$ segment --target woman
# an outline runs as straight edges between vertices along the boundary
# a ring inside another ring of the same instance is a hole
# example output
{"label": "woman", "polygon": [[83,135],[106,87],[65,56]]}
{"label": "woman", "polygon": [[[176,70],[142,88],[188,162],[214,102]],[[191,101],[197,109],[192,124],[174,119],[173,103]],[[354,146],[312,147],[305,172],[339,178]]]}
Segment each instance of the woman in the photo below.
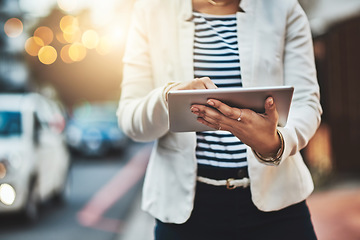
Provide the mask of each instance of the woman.
{"label": "woman", "polygon": [[[170,239],[316,239],[305,200],[313,190],[313,182],[299,152],[312,137],[320,123],[321,110],[313,56],[311,36],[307,19],[297,0],[219,0],[139,0],[135,6],[134,16],[124,59],[124,72],[121,97],[118,112],[119,124],[126,134],[137,141],[155,141],[144,183],[142,208],[156,218],[155,239]],[[198,116],[198,121],[213,128],[215,131],[178,133],[169,132],[168,123],[167,95],[170,90],[199,89],[213,89],[219,87],[279,86],[280,85],[294,86],[295,91],[286,127],[277,126],[278,116],[275,103],[270,96],[264,103],[266,113],[258,114],[248,109],[232,108],[214,99],[208,101],[213,108],[195,104],[189,110]]]}

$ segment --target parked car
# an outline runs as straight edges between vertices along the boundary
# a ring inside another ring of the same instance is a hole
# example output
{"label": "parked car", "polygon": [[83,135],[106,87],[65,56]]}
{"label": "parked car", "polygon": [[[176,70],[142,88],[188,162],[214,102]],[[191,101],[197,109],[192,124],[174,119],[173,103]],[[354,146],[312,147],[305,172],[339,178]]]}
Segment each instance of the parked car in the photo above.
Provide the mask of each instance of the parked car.
{"label": "parked car", "polygon": [[56,103],[38,94],[32,93],[26,93],[22,94],[0,94],[0,213],[8,213],[21,212],[29,220],[35,221],[38,218],[39,204],[51,198],[60,200],[65,191],[70,163],[70,159],[63,132],[65,125],[65,120],[61,110]]}
{"label": "parked car", "polygon": [[104,102],[100,103],[86,103],[76,107],[68,121],[66,131],[67,141],[70,148],[73,152],[78,153],[85,156],[98,157],[104,156],[112,151],[121,151],[128,145],[129,140],[121,130],[118,125],[116,115],[115,116],[117,104],[113,102]]}

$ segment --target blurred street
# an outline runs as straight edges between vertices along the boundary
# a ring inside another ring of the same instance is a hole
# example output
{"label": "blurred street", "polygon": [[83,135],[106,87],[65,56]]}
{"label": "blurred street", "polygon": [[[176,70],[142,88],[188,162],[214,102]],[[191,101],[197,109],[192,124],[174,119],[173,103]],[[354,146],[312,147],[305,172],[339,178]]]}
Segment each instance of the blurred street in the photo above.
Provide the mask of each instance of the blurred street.
{"label": "blurred street", "polygon": [[133,208],[133,203],[141,188],[142,180],[147,162],[149,153],[149,147],[143,144],[132,143],[123,153],[113,155],[102,158],[91,158],[77,157],[73,159],[73,164],[70,173],[65,203],[62,205],[57,205],[52,202],[47,202],[41,207],[39,221],[33,224],[28,224],[22,220],[19,216],[12,216],[2,215],[0,219],[0,239],[5,240],[58,239],[64,240],[91,239],[95,240],[100,239],[115,239],[119,236],[121,236],[129,214],[129,210]]}

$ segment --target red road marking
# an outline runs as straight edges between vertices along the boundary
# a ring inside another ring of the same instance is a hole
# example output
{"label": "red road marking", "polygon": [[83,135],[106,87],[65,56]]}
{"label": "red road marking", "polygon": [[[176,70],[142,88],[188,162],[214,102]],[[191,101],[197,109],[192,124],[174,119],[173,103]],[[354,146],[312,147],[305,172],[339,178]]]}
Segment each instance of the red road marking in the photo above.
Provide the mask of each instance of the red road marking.
{"label": "red road marking", "polygon": [[120,199],[142,178],[145,172],[152,147],[146,146],[139,151],[110,181],[93,196],[90,200],[77,214],[77,218],[80,224],[84,226],[98,229],[110,232],[119,233],[122,223],[119,219],[110,219],[103,216],[106,211],[110,208]]}

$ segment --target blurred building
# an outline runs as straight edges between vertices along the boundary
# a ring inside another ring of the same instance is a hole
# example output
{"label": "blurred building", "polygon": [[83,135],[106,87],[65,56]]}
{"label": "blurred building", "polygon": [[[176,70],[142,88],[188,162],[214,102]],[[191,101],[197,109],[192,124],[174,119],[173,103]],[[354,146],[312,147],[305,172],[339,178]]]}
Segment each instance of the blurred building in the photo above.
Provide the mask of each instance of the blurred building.
{"label": "blurred building", "polygon": [[306,11],[309,18],[314,40],[314,46],[319,82],[321,90],[321,100],[324,111],[323,118],[323,123],[327,128],[325,136],[330,138],[331,152],[323,152],[324,148],[320,145],[328,140],[319,141],[319,146],[312,149],[319,152],[318,157],[324,159],[324,155],[330,153],[332,161],[333,167],[336,173],[345,174],[352,173],[356,176],[360,171],[360,161],[357,147],[360,147],[360,101],[358,97],[360,88],[360,68],[359,64],[360,48],[360,0],[344,0],[340,1],[336,0],[303,0]]}
{"label": "blurred building", "polygon": [[19,5],[19,0],[0,0],[0,91],[25,91],[28,87],[28,71],[25,63],[23,54],[24,50],[25,35],[24,32],[23,17],[24,17]]}

